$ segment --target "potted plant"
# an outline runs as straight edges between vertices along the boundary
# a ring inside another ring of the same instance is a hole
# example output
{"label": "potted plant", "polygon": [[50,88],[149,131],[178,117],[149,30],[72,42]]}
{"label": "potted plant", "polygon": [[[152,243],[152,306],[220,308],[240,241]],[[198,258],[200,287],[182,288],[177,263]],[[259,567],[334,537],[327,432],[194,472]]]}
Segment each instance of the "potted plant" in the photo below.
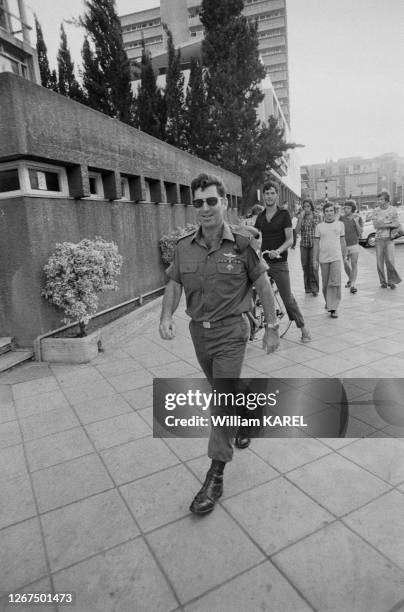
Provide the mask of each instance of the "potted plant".
{"label": "potted plant", "polygon": [[44,268],[46,280],[42,295],[53,304],[63,310],[65,315],[61,322],[66,324],[77,321],[79,326],[79,334],[74,338],[42,338],[41,343],[41,358],[46,361],[59,361],[83,363],[92,359],[98,351],[100,333],[87,335],[87,327],[91,317],[97,312],[99,301],[99,295],[105,291],[118,289],[117,277],[120,273],[123,260],[115,243],[106,241],[102,238],[96,236],[95,240],[84,239],[77,243],[66,242],[57,244],[55,249]]}

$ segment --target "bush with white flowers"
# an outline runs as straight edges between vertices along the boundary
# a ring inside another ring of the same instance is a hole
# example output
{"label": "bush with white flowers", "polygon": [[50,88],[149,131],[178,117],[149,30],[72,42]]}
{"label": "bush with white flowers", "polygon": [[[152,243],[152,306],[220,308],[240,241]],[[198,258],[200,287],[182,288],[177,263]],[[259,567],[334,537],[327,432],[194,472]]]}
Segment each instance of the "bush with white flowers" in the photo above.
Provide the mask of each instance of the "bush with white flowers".
{"label": "bush with white flowers", "polygon": [[165,235],[159,240],[159,244],[163,263],[167,265],[171,264],[173,260],[175,246],[179,238],[197,229],[197,225],[192,224],[188,224],[184,227],[177,227],[176,229]]}
{"label": "bush with white flowers", "polygon": [[86,328],[91,318],[97,312],[99,301],[99,294],[106,291],[118,289],[117,277],[120,273],[123,260],[115,243],[106,241],[102,238],[96,236],[95,240],[84,239],[77,243],[66,242],[56,244],[56,248],[44,268],[47,281],[41,294],[53,304],[64,311],[63,323],[79,322],[81,336],[86,336]]}

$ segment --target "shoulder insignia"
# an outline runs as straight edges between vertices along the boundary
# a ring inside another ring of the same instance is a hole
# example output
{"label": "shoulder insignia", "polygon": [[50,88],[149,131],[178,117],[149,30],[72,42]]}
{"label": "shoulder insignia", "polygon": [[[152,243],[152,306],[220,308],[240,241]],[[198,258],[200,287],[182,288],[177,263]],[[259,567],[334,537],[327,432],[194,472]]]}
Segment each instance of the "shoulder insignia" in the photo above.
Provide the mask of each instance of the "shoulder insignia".
{"label": "shoulder insignia", "polygon": [[186,238],[188,238],[194,235],[197,230],[196,229],[192,229],[188,231],[186,231],[188,232],[180,236],[176,239],[176,243],[177,243],[182,240]]}

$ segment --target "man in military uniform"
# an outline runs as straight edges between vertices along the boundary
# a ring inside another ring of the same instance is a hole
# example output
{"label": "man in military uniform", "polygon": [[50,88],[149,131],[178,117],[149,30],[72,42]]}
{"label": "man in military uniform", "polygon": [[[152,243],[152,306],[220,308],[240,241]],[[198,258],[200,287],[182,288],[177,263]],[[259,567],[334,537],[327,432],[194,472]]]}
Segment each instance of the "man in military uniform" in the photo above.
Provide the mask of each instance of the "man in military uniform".
{"label": "man in military uniform", "polygon": [[[178,306],[183,286],[185,291],[187,314],[191,317],[190,330],[198,361],[212,387],[217,379],[239,378],[250,330],[246,314],[251,308],[251,290],[254,283],[262,303],[267,323],[263,340],[263,348],[269,354],[279,347],[279,337],[273,293],[266,273],[267,265],[260,257],[255,243],[248,232],[241,228],[233,229],[223,220],[227,206],[226,191],[220,179],[212,175],[202,174],[192,181],[193,206],[197,209],[198,231],[179,240],[175,249],[174,260],[168,271],[169,280],[164,296],[159,330],[162,338],[168,340],[176,336],[173,315]],[[203,485],[191,504],[190,510],[197,514],[206,514],[212,510],[223,491],[223,471],[226,463],[232,459],[233,451],[232,441],[236,433],[233,427],[212,427],[208,447],[208,454],[212,462]]]}

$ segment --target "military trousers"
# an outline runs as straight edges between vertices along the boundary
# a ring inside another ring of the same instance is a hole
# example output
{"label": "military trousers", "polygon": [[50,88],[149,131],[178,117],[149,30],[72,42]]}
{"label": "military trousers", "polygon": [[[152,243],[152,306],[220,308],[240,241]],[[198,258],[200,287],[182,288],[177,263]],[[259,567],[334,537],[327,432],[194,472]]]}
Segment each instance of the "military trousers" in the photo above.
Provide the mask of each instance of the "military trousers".
{"label": "military trousers", "polygon": [[[248,318],[244,315],[236,320],[231,317],[223,321],[223,325],[206,328],[194,321],[190,321],[190,331],[198,361],[202,369],[213,389],[229,391],[232,384],[221,379],[236,379],[240,377],[246,348],[250,333]],[[208,445],[208,456],[213,459],[225,462],[231,461],[233,454],[233,440],[238,428],[227,426],[212,425]],[[210,410],[212,416],[220,416],[236,414],[236,409],[232,406],[216,406],[211,403]]]}

